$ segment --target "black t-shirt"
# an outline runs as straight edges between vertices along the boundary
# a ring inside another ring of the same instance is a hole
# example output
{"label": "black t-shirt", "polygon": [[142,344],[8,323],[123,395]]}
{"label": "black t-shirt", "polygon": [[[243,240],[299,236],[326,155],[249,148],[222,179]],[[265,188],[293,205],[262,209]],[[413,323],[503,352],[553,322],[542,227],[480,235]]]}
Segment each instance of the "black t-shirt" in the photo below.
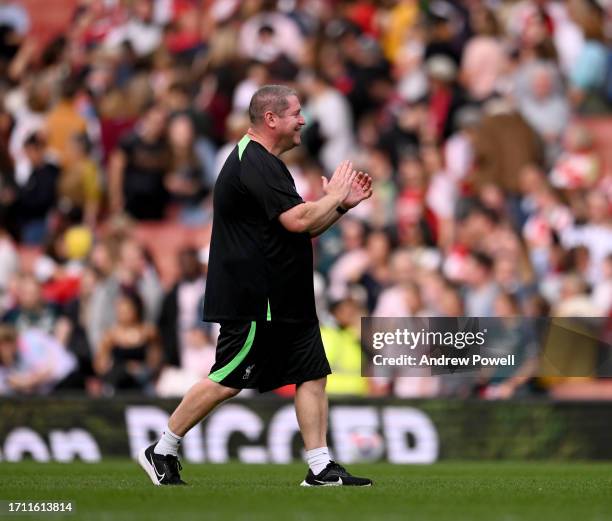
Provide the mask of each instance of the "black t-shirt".
{"label": "black t-shirt", "polygon": [[217,179],[213,194],[214,215],[204,307],[204,320],[212,322],[235,320],[267,320],[289,322],[317,322],[314,299],[313,278],[313,256],[310,235],[306,233],[293,233],[286,230],[278,220],[278,215],[304,201],[296,191],[294,182],[284,163],[246,135],[230,154]]}
{"label": "black t-shirt", "polygon": [[121,140],[120,147],[126,157],[126,165],[123,180],[123,190],[126,210],[129,214],[138,219],[162,219],[168,196],[164,183],[164,178],[169,168],[170,153],[167,142],[162,138],[153,142],[146,142],[136,133],[132,133]]}
{"label": "black t-shirt", "polygon": [[33,169],[25,185],[19,190],[19,194],[17,207],[19,214],[24,220],[45,218],[51,209],[56,205],[57,199],[57,185],[60,174],[59,168],[53,164],[45,162]]}

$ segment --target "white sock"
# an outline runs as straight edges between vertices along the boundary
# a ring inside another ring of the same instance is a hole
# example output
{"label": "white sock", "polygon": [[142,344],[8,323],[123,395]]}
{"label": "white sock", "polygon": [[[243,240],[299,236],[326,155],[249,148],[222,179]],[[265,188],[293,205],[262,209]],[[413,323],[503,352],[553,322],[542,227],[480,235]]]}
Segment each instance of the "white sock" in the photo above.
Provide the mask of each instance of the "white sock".
{"label": "white sock", "polygon": [[158,442],[154,448],[154,453],[162,455],[170,455],[177,456],[178,448],[181,441],[182,437],[175,434],[168,428],[166,429]]}
{"label": "white sock", "polygon": [[328,464],[331,461],[329,452],[328,447],[324,447],[316,448],[305,452],[308,464],[314,475],[318,475]]}

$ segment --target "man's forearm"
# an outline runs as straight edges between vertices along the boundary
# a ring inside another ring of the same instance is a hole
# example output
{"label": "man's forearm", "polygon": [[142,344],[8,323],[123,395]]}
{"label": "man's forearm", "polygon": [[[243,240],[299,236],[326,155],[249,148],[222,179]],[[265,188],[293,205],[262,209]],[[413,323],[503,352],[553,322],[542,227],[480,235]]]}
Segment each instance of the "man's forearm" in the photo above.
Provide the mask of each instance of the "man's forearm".
{"label": "man's forearm", "polygon": [[321,223],[318,227],[309,230],[311,237],[315,237],[323,233],[336,222],[338,221],[341,216],[335,207],[333,212],[326,221]]}
{"label": "man's forearm", "polygon": [[328,194],[315,202],[309,202],[302,204],[302,212],[298,218],[301,223],[301,227],[304,231],[310,233],[313,237],[324,231],[338,219],[339,214],[335,209],[340,205],[341,201],[338,197]]}

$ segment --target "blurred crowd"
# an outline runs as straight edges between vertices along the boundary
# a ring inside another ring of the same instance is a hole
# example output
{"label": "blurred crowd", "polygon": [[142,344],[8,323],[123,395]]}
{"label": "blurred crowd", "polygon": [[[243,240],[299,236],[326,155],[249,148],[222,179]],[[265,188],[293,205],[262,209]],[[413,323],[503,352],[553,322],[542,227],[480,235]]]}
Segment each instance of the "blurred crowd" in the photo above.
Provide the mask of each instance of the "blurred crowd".
{"label": "blurred crowd", "polygon": [[[75,0],[68,26],[42,47],[30,32],[31,14],[18,1],[2,0],[0,4],[0,339],[0,394],[84,392],[96,397],[131,391],[163,396],[180,395],[213,365],[217,325],[201,322],[201,303],[206,283],[207,233],[211,225],[211,194],[222,163],[249,126],[247,107],[256,88],[268,83],[288,84],[300,91],[306,125],[301,146],[283,156],[305,201],[322,195],[321,175],[329,176],[345,157],[373,177],[374,195],[315,241],[315,292],[325,346],[335,374],[329,378],[330,394],[418,396],[456,395],[434,378],[360,378],[359,317],[444,316],[515,317],[612,316],[612,173],[588,121],[612,115],[612,3],[605,0],[423,0],[336,1],[330,0]],[[509,352],[522,352],[517,371],[466,384],[460,395],[500,398],[565,388],[580,385],[572,379],[537,380],[538,350],[519,334],[506,342]],[[137,238],[140,225],[153,222],[194,230],[194,241],[163,256],[175,258],[179,278],[165,284],[150,245]],[[35,256],[26,267],[23,252]],[[597,383],[596,374],[582,384]]]}

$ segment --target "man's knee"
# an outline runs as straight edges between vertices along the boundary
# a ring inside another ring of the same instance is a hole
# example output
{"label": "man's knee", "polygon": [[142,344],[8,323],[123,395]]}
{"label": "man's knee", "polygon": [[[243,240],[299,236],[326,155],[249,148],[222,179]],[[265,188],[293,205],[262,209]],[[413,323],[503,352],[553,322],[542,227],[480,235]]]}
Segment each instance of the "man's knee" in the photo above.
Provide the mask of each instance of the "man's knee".
{"label": "man's knee", "polygon": [[211,392],[217,399],[220,402],[224,401],[233,397],[240,393],[241,389],[231,388],[215,382],[209,378],[205,378],[205,385],[209,388]]}
{"label": "man's knee", "polygon": [[311,380],[303,382],[297,385],[298,390],[302,389],[309,392],[324,392],[326,387],[327,377],[325,376],[315,380]]}

